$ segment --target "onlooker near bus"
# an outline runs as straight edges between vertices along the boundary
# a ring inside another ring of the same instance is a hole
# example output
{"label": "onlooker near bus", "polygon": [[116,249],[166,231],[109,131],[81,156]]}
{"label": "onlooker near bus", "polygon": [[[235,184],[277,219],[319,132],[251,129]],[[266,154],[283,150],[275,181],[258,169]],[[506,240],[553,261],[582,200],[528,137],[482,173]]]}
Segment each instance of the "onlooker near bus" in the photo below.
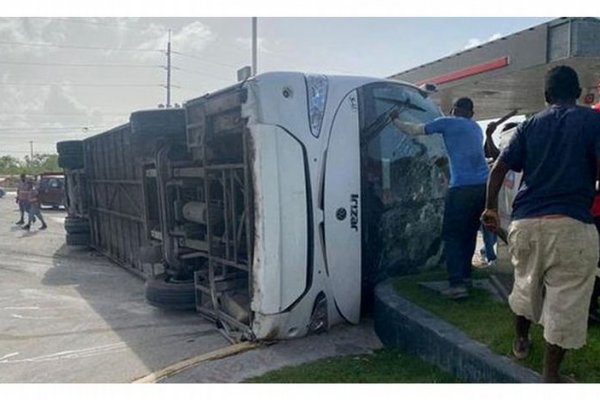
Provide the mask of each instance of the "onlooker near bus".
{"label": "onlooker near bus", "polygon": [[48,227],[44,220],[41,212],[41,208],[39,198],[39,193],[38,189],[34,184],[33,180],[28,180],[27,185],[29,197],[28,198],[29,207],[28,210],[28,223],[22,227],[24,228],[22,229],[29,230],[35,221],[36,217],[39,219],[42,225],[38,230],[44,230]]}
{"label": "onlooker near bus", "polygon": [[545,99],[550,106],[522,123],[492,168],[488,182],[486,206],[482,219],[487,229],[497,231],[500,225],[498,210],[498,195],[506,173],[511,170],[523,173],[522,182],[513,204],[512,220],[508,234],[509,250],[513,264],[515,281],[509,299],[509,305],[515,315],[515,339],[513,343],[513,353],[518,360],[527,357],[531,348],[530,327],[532,321],[544,326],[545,351],[544,355],[543,378],[545,382],[561,382],[560,366],[567,350],[580,348],[586,344],[589,305],[594,283],[600,248],[599,239],[590,210],[594,196],[597,166],[600,162],[600,115],[589,108],[575,104],[581,93],[577,72],[567,66],[558,66],[549,70],[545,79]]}
{"label": "onlooker near bus", "polygon": [[[496,234],[486,229],[482,223],[480,230],[483,240],[484,246],[479,250],[480,258],[486,266],[491,267],[495,266],[497,262],[497,256],[495,250],[495,246],[497,242],[497,238]],[[500,154],[500,151],[493,141],[493,134],[499,125],[495,122],[490,122],[487,126],[485,131],[486,137],[484,145],[484,151],[486,159],[491,167]],[[502,132],[504,132],[518,126],[518,123],[514,122],[508,122],[503,127]]]}
{"label": "onlooker near bus", "polygon": [[390,114],[390,118],[400,131],[413,135],[424,134],[441,134],[447,149],[450,166],[450,182],[445,201],[445,208],[442,234],[446,253],[446,262],[449,278],[449,288],[443,292],[448,298],[455,299],[468,297],[467,287],[471,282],[472,258],[476,247],[477,233],[480,226],[479,218],[484,207],[485,195],[485,185],[489,171],[485,158],[483,147],[483,134],[481,128],[472,118],[474,114],[474,107],[471,99],[464,97],[454,102],[450,117],[440,117],[426,124],[413,124],[400,121],[397,111]]}

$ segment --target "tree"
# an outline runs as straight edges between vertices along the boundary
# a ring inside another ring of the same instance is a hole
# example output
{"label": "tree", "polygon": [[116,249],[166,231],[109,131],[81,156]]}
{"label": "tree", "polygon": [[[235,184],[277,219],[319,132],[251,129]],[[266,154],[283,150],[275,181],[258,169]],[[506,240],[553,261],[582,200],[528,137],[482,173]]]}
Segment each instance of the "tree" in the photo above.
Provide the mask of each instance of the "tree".
{"label": "tree", "polygon": [[18,159],[10,155],[0,156],[0,174],[8,175],[17,174],[21,172],[22,162]]}
{"label": "tree", "polygon": [[61,170],[58,165],[58,154],[43,154],[37,153],[32,156],[34,157],[25,156],[25,169],[24,173],[31,174],[38,174],[44,172],[57,172]]}
{"label": "tree", "polygon": [[43,154],[37,153],[32,156],[34,157],[25,156],[25,160],[22,161],[13,156],[7,155],[0,157],[0,174],[5,175],[15,175],[23,173],[29,175],[37,175],[43,172],[58,172],[62,170],[58,165],[58,154]]}

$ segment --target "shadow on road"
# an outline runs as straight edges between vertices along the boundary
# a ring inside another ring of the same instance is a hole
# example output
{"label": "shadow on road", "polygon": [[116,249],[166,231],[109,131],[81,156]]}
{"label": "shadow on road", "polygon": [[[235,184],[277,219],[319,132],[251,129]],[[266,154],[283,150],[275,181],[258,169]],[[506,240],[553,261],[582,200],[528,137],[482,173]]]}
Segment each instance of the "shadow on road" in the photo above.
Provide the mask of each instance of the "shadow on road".
{"label": "shadow on road", "polygon": [[67,211],[63,208],[59,208],[47,207],[45,206],[41,208],[42,212],[42,214],[47,214],[45,213],[52,214],[63,214]]}
{"label": "shadow on road", "polygon": [[[84,321],[74,321],[79,327],[72,335],[86,335],[100,343],[106,340],[107,335],[117,335],[127,349],[134,353],[137,362],[141,361],[145,367],[141,372],[129,378],[136,378],[149,372],[158,370],[176,362],[226,346],[228,343],[214,325],[202,319],[196,312],[172,311],[164,311],[148,305],[145,300],[143,280],[111,262],[103,256],[91,249],[63,245],[54,252],[52,259],[53,267],[47,270],[42,280],[42,285],[60,287],[73,287],[85,302],[88,313],[74,316]],[[89,313],[90,307],[93,313]]]}

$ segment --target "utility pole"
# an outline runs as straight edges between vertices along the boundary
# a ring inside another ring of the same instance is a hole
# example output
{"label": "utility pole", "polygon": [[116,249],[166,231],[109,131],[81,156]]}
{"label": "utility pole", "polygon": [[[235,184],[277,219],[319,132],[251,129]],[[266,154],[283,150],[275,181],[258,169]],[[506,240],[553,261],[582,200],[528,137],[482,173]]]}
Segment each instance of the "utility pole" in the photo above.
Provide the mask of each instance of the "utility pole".
{"label": "utility pole", "polygon": [[257,17],[252,17],[252,74],[253,76],[257,74],[258,73],[257,58]]}
{"label": "utility pole", "polygon": [[167,81],[166,90],[167,88],[166,108],[170,108],[171,106],[171,30],[169,29],[168,33],[167,56]]}
{"label": "utility pole", "polygon": [[31,156],[30,160],[33,161],[33,140],[31,140],[29,141],[30,147],[30,158]]}

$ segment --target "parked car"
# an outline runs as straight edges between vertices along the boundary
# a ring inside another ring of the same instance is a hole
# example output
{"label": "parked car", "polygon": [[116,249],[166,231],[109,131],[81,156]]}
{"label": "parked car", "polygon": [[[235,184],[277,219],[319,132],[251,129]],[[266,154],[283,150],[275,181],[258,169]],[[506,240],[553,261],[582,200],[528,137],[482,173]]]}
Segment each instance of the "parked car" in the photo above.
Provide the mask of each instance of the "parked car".
{"label": "parked car", "polygon": [[50,206],[53,208],[58,208],[65,205],[65,177],[63,173],[57,173],[54,172],[50,173],[42,173],[39,178],[39,198],[42,206]]}

